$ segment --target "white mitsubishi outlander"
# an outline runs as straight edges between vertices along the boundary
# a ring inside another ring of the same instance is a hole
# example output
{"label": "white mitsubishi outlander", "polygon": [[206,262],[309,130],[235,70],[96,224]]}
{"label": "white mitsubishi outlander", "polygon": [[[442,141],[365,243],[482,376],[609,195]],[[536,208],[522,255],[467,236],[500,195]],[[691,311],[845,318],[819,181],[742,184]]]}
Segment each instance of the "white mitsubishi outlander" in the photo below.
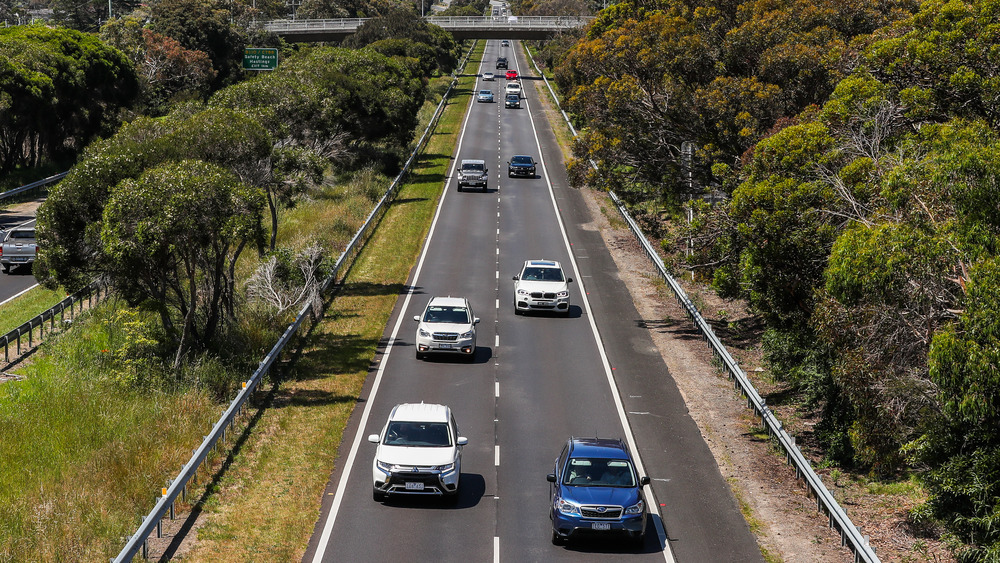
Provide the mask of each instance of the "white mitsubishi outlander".
{"label": "white mitsubishi outlander", "polygon": [[372,465],[373,483],[373,500],[380,502],[392,495],[427,495],[448,497],[453,499],[457,498],[461,466],[462,446],[467,445],[468,439],[458,435],[457,425],[449,407],[439,404],[410,403],[395,405],[381,433],[368,436],[369,441],[378,445]]}

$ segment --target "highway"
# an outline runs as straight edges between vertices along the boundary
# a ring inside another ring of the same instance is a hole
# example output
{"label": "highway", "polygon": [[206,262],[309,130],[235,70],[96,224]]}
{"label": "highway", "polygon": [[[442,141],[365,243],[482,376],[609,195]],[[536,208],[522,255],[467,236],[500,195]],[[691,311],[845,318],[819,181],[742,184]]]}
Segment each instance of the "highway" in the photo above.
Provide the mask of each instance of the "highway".
{"label": "highway", "polygon": [[[31,269],[24,267],[13,269],[9,274],[0,273],[0,303],[1,303],[37,284]],[[7,229],[34,219],[39,201],[27,204],[20,204],[4,209],[0,209],[0,228]]]}
{"label": "highway", "polygon": [[[558,145],[537,101],[544,84],[528,75],[521,109],[504,109],[501,94],[505,81],[479,82],[474,89],[492,88],[498,104],[472,102],[454,158],[485,159],[491,171],[488,191],[457,191],[454,176],[448,181],[424,251],[409,280],[412,291],[401,297],[385,330],[386,344],[345,432],[339,457],[304,561],[604,561],[627,560],[700,562],[762,561],[758,546],[656,349],[579,194],[569,186]],[[645,491],[651,509],[645,544],[639,550],[622,542],[589,541],[557,546],[550,542],[548,474],[567,437],[595,436],[627,439],[651,483]],[[365,437],[380,431],[390,410],[397,403],[422,401],[449,405],[468,444],[464,447],[459,500],[453,505],[433,498],[415,497],[381,503],[372,501],[371,463],[375,448]],[[473,364],[445,358],[414,359],[414,317],[433,295],[467,296],[480,320],[477,353]],[[512,279],[526,259],[558,259],[573,280],[571,317],[513,314]],[[507,178],[506,163],[513,154],[533,155],[541,163],[535,179]],[[528,64],[511,48],[489,40],[480,73],[494,70],[496,56],[507,55],[517,70],[528,73]]]}

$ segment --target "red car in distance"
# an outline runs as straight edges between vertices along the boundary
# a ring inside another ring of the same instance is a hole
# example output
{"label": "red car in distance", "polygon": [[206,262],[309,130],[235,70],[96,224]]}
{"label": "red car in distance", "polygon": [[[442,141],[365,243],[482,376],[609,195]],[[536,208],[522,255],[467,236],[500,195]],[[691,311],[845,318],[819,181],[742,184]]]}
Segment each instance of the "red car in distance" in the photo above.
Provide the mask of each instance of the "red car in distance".
{"label": "red car in distance", "polygon": [[517,70],[511,69],[510,69],[506,71],[506,75],[505,75],[507,80],[514,80],[518,79],[518,74]]}

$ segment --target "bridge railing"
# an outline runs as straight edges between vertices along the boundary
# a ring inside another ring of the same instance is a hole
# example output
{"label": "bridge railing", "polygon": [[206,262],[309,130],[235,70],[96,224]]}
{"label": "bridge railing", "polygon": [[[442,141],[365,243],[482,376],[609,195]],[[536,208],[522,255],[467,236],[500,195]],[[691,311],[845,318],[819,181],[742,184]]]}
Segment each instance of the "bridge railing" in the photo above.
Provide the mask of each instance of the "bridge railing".
{"label": "bridge railing", "polygon": [[[505,30],[514,28],[522,30],[537,30],[570,29],[584,26],[595,18],[592,16],[427,16],[424,20],[446,29],[464,28]],[[262,23],[264,29],[274,33],[317,31],[339,31],[354,30],[371,18],[346,18],[342,19],[319,19],[275,20]]]}
{"label": "bridge railing", "polygon": [[[879,559],[867,536],[863,536],[833,495],[826,487],[796,444],[795,439],[784,430],[782,422],[773,414],[742,368],[732,356],[681,286],[667,270],[662,259],[614,192],[609,191],[610,198],[661,277],[665,281],[709,345],[727,375],[746,398],[748,407],[753,409],[770,435],[776,439],[784,451],[787,463],[794,466],[796,479],[803,479],[816,500],[817,510],[826,512],[829,518],[829,526],[840,532],[842,545],[849,547],[854,554],[855,562],[878,563]],[[554,102],[560,110],[558,99],[550,83],[542,74]],[[532,66],[537,67],[529,52],[528,56]],[[570,123],[568,115],[562,112],[566,122]],[[576,129],[570,124],[570,129],[576,137]],[[591,160],[591,165],[596,168],[596,164]]]}

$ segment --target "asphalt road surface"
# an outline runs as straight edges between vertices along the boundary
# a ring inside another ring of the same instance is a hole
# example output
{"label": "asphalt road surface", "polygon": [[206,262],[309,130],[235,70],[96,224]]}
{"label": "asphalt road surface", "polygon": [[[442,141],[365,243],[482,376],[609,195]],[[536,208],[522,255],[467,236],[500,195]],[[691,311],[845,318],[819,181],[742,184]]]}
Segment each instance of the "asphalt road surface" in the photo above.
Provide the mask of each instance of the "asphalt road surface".
{"label": "asphalt road surface", "polygon": [[[589,226],[589,215],[579,193],[569,187],[558,147],[536,99],[541,80],[527,75],[522,109],[504,109],[500,94],[506,81],[480,82],[473,89],[492,88],[499,103],[472,103],[453,162],[466,158],[485,159],[490,170],[489,191],[459,190],[452,174],[421,259],[411,275],[411,292],[401,297],[384,334],[387,341],[344,436],[340,454],[305,561],[599,561],[628,560],[697,562],[762,561],[759,549],[630,298],[598,232]],[[645,493],[651,509],[645,544],[640,550],[615,541],[587,541],[558,547],[550,543],[549,488],[545,476],[569,436],[624,437],[640,458],[641,472],[653,479]],[[415,497],[381,503],[372,501],[371,465],[375,447],[365,437],[379,432],[394,404],[421,401],[450,405],[468,445],[464,448],[459,500],[454,506],[433,498]],[[477,354],[472,365],[448,358],[416,361],[413,343],[416,324],[412,320],[435,295],[467,296],[480,319]],[[526,259],[558,259],[571,278],[571,317],[513,314],[512,279]],[[506,178],[506,162],[514,154],[533,155],[541,164],[535,179]],[[494,70],[495,57],[505,54],[520,72],[529,66],[499,41],[489,41],[480,73]]]}
{"label": "asphalt road surface", "polygon": [[[37,284],[30,268],[22,266],[11,270],[9,274],[0,273],[0,303],[1,303]],[[0,228],[8,229],[34,219],[36,210],[40,201],[9,206],[5,209],[0,209]]]}

